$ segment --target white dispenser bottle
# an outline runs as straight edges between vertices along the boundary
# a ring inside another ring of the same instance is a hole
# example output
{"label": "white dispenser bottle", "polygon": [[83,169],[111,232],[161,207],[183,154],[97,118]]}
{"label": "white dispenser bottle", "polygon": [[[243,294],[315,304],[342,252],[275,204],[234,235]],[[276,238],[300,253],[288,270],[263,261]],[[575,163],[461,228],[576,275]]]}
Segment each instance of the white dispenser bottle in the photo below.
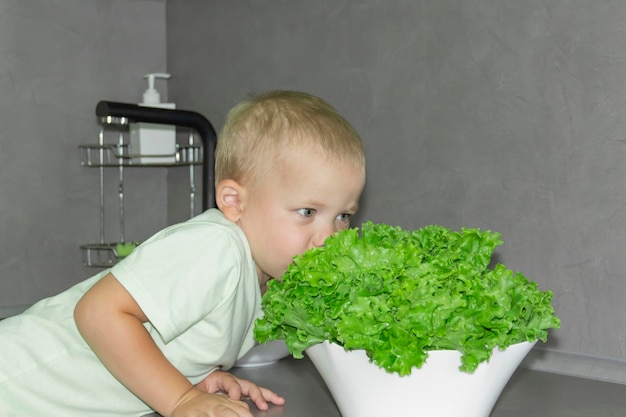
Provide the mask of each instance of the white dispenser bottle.
{"label": "white dispenser bottle", "polygon": [[[168,125],[151,123],[132,123],[130,126],[130,139],[132,159],[133,163],[152,164],[167,164],[175,162],[176,146],[176,127],[172,125]],[[176,109],[175,103],[160,103],[160,94],[155,87],[155,79],[169,79],[172,75],[165,73],[149,73],[144,76],[148,81],[148,88],[143,95],[143,102],[138,104],[141,106],[162,108],[169,109]]]}

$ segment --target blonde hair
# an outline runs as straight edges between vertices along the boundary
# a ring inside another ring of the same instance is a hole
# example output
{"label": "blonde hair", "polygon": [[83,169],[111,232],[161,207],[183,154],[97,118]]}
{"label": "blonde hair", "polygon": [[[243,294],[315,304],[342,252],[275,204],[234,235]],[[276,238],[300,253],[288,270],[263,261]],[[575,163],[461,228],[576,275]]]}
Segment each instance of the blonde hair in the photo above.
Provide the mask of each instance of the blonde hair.
{"label": "blonde hair", "polygon": [[320,98],[303,92],[277,90],[258,96],[254,96],[239,103],[228,113],[226,121],[217,141],[215,172],[216,184],[228,178],[240,182],[256,179],[273,166],[279,158],[289,150],[316,147],[322,150],[325,156],[343,163],[347,162],[362,167],[365,174],[365,158],[362,142],[357,132],[334,108]]}

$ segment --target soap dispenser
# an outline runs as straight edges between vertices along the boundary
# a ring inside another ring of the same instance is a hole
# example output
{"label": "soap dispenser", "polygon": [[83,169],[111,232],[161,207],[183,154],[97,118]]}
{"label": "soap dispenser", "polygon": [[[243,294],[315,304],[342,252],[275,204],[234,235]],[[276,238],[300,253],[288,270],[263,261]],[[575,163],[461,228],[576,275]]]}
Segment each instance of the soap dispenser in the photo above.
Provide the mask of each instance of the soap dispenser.
{"label": "soap dispenser", "polygon": [[[151,123],[132,123],[130,126],[130,139],[132,159],[134,163],[149,164],[167,164],[175,162],[176,146],[176,127],[172,125],[168,125]],[[148,80],[148,86],[143,95],[143,101],[139,104],[140,106],[170,109],[176,109],[175,103],[162,103],[160,100],[160,94],[155,87],[155,79],[169,79],[172,75],[165,73],[149,73],[143,77]]]}

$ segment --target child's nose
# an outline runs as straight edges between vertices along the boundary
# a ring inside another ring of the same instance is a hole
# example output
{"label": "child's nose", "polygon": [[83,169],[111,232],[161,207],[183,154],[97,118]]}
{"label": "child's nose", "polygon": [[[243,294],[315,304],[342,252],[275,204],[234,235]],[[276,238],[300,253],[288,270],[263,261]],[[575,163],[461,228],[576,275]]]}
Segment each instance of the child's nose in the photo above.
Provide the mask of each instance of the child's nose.
{"label": "child's nose", "polygon": [[312,245],[315,247],[319,247],[323,246],[326,239],[337,231],[337,229],[334,225],[330,227],[326,227],[322,229],[321,229],[317,232],[312,240]]}

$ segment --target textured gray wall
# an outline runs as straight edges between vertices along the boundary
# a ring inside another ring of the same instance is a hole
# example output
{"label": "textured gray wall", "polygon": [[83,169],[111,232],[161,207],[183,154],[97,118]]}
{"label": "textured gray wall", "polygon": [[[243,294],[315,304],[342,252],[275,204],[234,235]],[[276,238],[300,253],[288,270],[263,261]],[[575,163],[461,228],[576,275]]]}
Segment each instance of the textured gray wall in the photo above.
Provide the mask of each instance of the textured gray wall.
{"label": "textured gray wall", "polygon": [[[553,333],[546,350],[583,360],[600,356],[614,361],[607,368],[622,370],[626,356],[626,311],[623,307],[626,284],[626,226],[626,30],[626,2],[606,0],[550,1],[443,0],[367,1],[168,1],[168,68],[175,76],[169,88],[177,103],[200,111],[220,126],[229,107],[250,92],[279,88],[301,89],[324,97],[342,112],[363,135],[368,157],[368,180],[360,218],[415,228],[436,223],[452,228],[479,227],[502,232],[505,243],[498,252],[498,260],[536,280],[541,288],[554,290],[556,310],[563,321],[562,329]],[[593,373],[595,365],[582,364],[582,374]],[[567,362],[555,365],[563,372],[574,365]]]}
{"label": "textured gray wall", "polygon": [[[80,167],[79,144],[96,144],[100,127],[95,116],[96,103],[104,99],[127,102],[139,102],[144,88],[143,73],[165,70],[165,0],[0,0],[0,193],[0,317],[14,313],[38,299],[54,294],[95,273],[94,269],[83,267],[79,244],[99,242],[98,169]],[[127,170],[126,239],[140,240],[166,224],[166,173],[165,169]],[[118,237],[116,193],[116,170],[107,171],[107,239],[115,242]]]}
{"label": "textured gray wall", "polygon": [[[498,259],[555,292],[555,307],[564,324],[547,345],[547,367],[565,372],[583,362],[581,374],[623,369],[626,358],[626,310],[621,306],[625,291],[626,259],[622,254],[626,241],[625,131],[626,73],[625,31],[626,3],[606,0],[533,2],[482,0],[320,2],[288,1],[171,1],[167,3],[167,46],[165,42],[165,0],[0,0],[0,227],[0,315],[57,292],[95,272],[81,266],[79,244],[98,240],[98,170],[80,167],[78,144],[94,142],[99,128],[93,110],[100,99],[139,102],[145,72],[171,71],[170,98],[182,108],[201,112],[219,128],[228,109],[248,93],[277,88],[301,89],[320,95],[337,107],[362,132],[368,156],[368,183],[359,220],[382,221],[410,228],[436,223],[451,227],[479,227],[502,232],[506,244],[498,251]],[[166,170],[127,170],[127,238],[140,239],[166,223]],[[115,188],[108,189],[109,238],[116,239]],[[596,357],[609,359],[608,369],[583,359]],[[108,172],[108,185],[114,187],[115,172]],[[553,352],[574,361],[561,361]]]}

